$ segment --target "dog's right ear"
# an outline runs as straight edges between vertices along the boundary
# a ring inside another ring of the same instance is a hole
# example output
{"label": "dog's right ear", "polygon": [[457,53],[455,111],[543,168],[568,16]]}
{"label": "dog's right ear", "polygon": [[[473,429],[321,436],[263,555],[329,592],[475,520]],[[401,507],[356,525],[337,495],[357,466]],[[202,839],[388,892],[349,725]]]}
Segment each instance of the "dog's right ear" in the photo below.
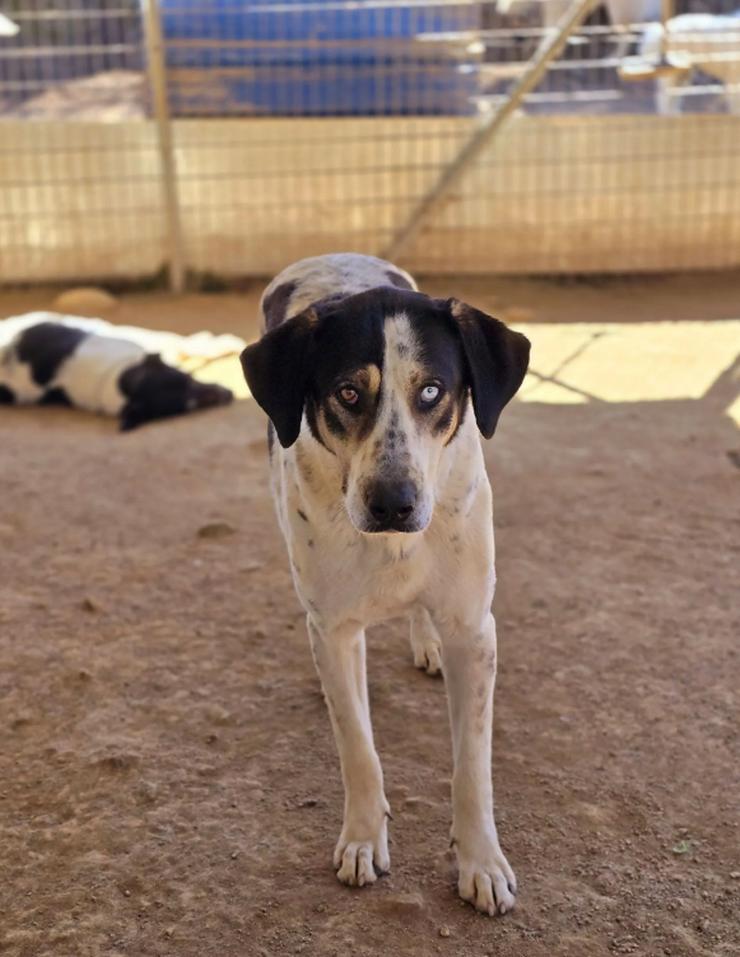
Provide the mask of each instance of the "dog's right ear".
{"label": "dog's right ear", "polygon": [[314,328],[318,320],[314,310],[310,309],[283,323],[266,334],[256,343],[247,347],[242,353],[240,358],[245,378],[254,398],[273,423],[281,445],[286,448],[292,445],[299,435],[307,387],[313,341]]}

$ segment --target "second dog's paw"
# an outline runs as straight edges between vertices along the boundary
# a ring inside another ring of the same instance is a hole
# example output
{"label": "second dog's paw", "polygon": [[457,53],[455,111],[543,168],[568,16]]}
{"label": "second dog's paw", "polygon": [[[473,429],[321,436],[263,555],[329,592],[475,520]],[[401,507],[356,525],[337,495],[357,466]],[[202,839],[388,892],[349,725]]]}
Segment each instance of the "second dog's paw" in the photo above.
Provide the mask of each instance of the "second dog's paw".
{"label": "second dog's paw", "polygon": [[478,910],[491,916],[506,913],[514,908],[516,899],[516,878],[497,842],[483,841],[470,855],[463,855],[458,847],[459,877],[458,888],[461,898],[473,904]]}
{"label": "second dog's paw", "polygon": [[390,871],[390,865],[387,838],[387,824],[385,815],[376,835],[371,838],[365,833],[360,836],[359,830],[348,826],[344,828],[335,849],[334,856],[334,866],[337,870],[337,878],[344,884],[361,887],[375,882],[378,875]]}

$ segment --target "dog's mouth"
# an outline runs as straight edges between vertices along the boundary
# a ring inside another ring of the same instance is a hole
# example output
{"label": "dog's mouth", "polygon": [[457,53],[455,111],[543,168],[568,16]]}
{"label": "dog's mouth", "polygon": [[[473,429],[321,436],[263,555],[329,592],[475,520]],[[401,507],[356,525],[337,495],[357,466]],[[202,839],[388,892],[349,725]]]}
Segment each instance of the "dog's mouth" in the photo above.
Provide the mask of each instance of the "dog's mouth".
{"label": "dog's mouth", "polygon": [[382,534],[386,535],[409,534],[422,531],[426,526],[415,519],[410,519],[403,521],[393,521],[390,523],[377,522],[371,518],[358,530],[366,534],[373,535],[378,535]]}

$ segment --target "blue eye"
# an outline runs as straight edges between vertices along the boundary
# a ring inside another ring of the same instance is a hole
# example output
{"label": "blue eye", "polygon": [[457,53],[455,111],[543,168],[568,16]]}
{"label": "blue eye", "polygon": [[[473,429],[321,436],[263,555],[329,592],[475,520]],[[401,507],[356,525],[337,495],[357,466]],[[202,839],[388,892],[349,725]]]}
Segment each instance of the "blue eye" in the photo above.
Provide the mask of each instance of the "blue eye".
{"label": "blue eye", "polygon": [[441,388],[435,384],[431,383],[423,387],[420,393],[420,399],[423,405],[429,405],[437,401],[441,394]]}

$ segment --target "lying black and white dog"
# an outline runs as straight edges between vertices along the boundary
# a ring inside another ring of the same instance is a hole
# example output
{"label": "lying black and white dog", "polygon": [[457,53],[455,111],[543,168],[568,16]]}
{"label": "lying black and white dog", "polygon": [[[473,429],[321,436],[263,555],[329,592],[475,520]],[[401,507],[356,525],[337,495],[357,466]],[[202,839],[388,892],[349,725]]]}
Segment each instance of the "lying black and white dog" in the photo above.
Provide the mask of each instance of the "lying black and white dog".
{"label": "lying black and white dog", "polygon": [[[201,383],[188,374],[165,363],[159,355],[150,353],[139,343],[127,338],[107,334],[108,323],[58,315],[47,321],[38,321],[31,315],[0,322],[0,404],[64,404],[95,413],[119,417],[121,430],[129,430],[150,421],[195,410],[230,403],[233,393],[219,385]],[[93,330],[99,327],[107,329],[105,335]]]}
{"label": "lying black and white dog", "polygon": [[499,845],[493,811],[491,752],[493,693],[496,668],[496,630],[491,608],[495,585],[492,497],[478,432],[490,438],[504,407],[520,386],[528,365],[529,341],[500,322],[457,300],[438,300],[419,293],[410,275],[382,260],[352,253],[306,259],[286,269],[267,288],[261,301],[265,335],[242,353],[243,370],[253,395],[270,418],[271,454],[272,484],[280,525],[288,547],[296,590],[307,615],[309,637],[336,737],[345,789],[344,824],[333,856],[340,882],[367,885],[390,866],[387,841],[388,804],[372,733],[365,666],[365,628],[390,618],[408,616],[415,663],[432,674],[443,668],[449,703],[454,758],[452,839],[459,859],[459,894],[486,914],[503,913],[515,906],[516,879]]}

